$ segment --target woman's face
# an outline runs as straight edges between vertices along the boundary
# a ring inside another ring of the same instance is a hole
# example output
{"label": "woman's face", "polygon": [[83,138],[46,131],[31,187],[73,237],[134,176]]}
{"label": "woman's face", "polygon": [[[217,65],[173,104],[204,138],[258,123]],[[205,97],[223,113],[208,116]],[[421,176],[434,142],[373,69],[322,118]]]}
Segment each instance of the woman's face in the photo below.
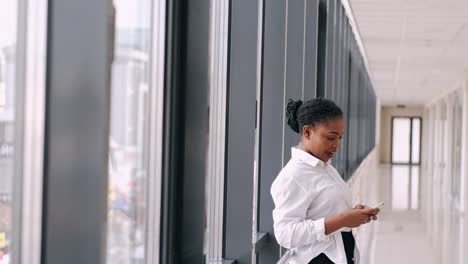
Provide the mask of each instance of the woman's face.
{"label": "woman's face", "polygon": [[339,149],[344,131],[344,119],[341,117],[337,117],[329,120],[325,122],[315,124],[314,126],[303,126],[303,135],[301,144],[306,150],[308,152],[324,162],[326,162],[334,156],[335,152]]}

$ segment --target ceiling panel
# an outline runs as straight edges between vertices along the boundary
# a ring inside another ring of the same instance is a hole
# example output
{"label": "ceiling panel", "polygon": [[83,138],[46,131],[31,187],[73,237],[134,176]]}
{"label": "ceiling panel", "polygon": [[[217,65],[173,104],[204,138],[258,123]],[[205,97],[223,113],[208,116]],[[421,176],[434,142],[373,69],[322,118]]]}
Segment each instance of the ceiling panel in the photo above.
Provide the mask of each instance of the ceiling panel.
{"label": "ceiling panel", "polygon": [[351,0],[351,5],[367,55],[371,74],[377,94],[380,98],[383,104],[396,104],[400,103],[423,104],[432,99],[449,88],[467,72],[468,66],[468,54],[466,50],[468,46],[468,1],[457,0]]}

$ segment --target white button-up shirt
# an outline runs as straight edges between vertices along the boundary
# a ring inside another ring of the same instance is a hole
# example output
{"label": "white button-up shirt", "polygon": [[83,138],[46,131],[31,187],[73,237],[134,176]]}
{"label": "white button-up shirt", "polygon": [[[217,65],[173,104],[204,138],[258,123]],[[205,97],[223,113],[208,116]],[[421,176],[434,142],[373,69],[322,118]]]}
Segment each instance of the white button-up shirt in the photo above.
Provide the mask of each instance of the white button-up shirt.
{"label": "white button-up shirt", "polygon": [[271,193],[275,206],[273,211],[274,229],[275,236],[279,244],[293,252],[292,256],[288,262],[292,264],[306,264],[321,253],[323,253],[336,264],[347,264],[347,261],[341,231],[351,231],[347,228],[343,228],[329,235],[325,235],[324,219],[329,217],[334,216],[352,208],[351,191],[334,167],[318,159],[297,147],[292,147],[292,158],[281,171],[273,183],[271,189]]}

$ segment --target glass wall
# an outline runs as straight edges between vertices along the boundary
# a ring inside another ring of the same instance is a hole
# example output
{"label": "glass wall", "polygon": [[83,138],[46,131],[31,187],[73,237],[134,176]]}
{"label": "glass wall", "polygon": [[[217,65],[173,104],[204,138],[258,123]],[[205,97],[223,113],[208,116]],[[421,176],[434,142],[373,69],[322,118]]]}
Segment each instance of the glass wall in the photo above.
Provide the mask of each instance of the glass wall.
{"label": "glass wall", "polygon": [[108,233],[108,246],[107,263],[118,264],[130,264],[145,263],[146,238],[148,206],[147,202],[148,170],[146,164],[148,149],[148,136],[146,132],[149,124],[148,105],[148,100],[150,78],[149,74],[150,48],[150,41],[151,1],[147,0],[130,1],[126,0],[115,0],[115,33],[114,60],[112,65],[111,90],[111,111],[109,157],[109,193],[108,214],[109,218]]}
{"label": "glass wall", "polygon": [[15,131],[15,100],[16,86],[15,82],[16,54],[16,49],[17,10],[18,0],[6,0],[1,2],[0,15],[0,113],[0,263],[5,264],[10,263],[11,249],[17,245],[12,244],[13,218],[13,209],[12,207],[13,201],[14,159]]}

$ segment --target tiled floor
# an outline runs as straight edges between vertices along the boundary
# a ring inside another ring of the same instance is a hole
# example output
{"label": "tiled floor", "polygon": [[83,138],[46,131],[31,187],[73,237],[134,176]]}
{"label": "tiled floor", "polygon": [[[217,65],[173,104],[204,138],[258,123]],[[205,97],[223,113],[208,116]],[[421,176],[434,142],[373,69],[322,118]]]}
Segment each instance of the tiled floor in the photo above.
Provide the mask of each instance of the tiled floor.
{"label": "tiled floor", "polygon": [[432,249],[429,238],[425,230],[425,226],[418,212],[412,211],[403,212],[385,211],[381,215],[380,220],[374,223],[374,234],[373,249],[371,250],[370,263],[373,264],[412,264],[417,263],[432,264],[436,264],[436,252]]}
{"label": "tiled floor", "polygon": [[418,210],[413,210],[416,202],[410,197],[418,197],[419,188],[415,188],[419,178],[418,171],[412,175],[408,175],[410,170],[401,167],[380,166],[378,173],[380,180],[376,182],[378,190],[378,200],[386,203],[382,210],[378,221],[373,223],[373,240],[370,247],[368,259],[370,264],[433,264],[437,264],[438,254],[432,247],[425,224]]}

